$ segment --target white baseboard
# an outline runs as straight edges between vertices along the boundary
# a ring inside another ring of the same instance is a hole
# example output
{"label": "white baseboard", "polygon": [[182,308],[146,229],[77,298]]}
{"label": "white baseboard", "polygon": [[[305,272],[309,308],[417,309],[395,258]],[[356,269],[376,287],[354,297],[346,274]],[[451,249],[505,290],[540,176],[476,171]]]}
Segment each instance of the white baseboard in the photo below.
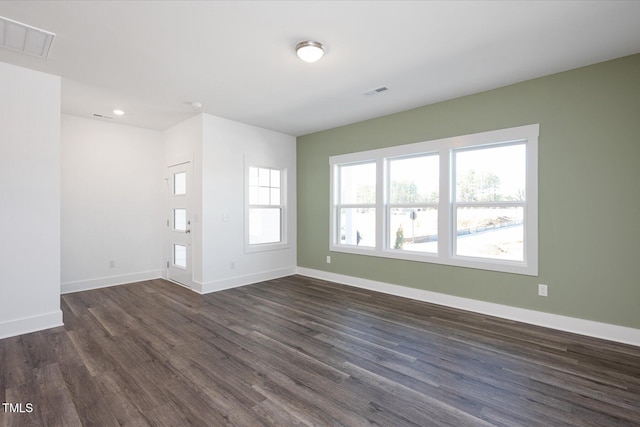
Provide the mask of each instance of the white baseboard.
{"label": "white baseboard", "polygon": [[51,312],[29,317],[9,320],[9,321],[0,322],[0,339],[29,333],[56,327],[63,325],[63,317],[61,309]]}
{"label": "white baseboard", "polygon": [[460,309],[559,330],[636,346],[640,346],[640,329],[626,327],[570,317],[514,307],[465,298],[381,282],[318,270],[298,267],[297,273],[301,275],[374,291]]}
{"label": "white baseboard", "polygon": [[296,267],[290,267],[286,268],[256,273],[242,276],[238,276],[204,283],[196,282],[193,290],[202,294],[210,293],[247,285],[260,282],[288,276],[296,274],[297,270]]}
{"label": "white baseboard", "polygon": [[131,283],[161,278],[165,275],[163,270],[154,270],[150,271],[121,275],[104,277],[64,283],[61,284],[61,294],[83,291]]}

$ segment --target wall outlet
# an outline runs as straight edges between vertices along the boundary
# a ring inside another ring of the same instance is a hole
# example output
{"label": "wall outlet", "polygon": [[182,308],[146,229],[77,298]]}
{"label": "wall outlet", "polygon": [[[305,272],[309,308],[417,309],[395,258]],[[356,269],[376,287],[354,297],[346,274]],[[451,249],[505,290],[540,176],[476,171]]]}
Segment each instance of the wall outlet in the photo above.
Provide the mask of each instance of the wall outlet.
{"label": "wall outlet", "polygon": [[326,263],[329,264],[331,263],[331,256],[327,256],[326,259]]}
{"label": "wall outlet", "polygon": [[230,269],[233,270],[234,270],[236,266],[235,265],[235,261],[231,261],[233,262],[230,262]]}
{"label": "wall outlet", "polygon": [[545,284],[539,284],[538,287],[538,295],[541,296],[547,297],[548,295],[548,286]]}
{"label": "wall outlet", "polygon": [[115,268],[115,260],[110,260],[109,263],[109,267],[110,269]]}

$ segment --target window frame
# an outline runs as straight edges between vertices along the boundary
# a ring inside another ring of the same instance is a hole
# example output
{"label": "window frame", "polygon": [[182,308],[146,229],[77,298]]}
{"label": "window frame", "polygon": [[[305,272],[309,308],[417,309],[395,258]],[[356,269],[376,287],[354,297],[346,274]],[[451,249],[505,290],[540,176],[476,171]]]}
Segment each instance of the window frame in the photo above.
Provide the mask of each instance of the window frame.
{"label": "window frame", "polygon": [[[284,165],[271,164],[268,162],[245,159],[244,202],[244,253],[252,253],[284,249],[290,246],[288,241],[287,212],[287,169]],[[276,170],[280,172],[280,204],[252,204],[250,197],[251,188],[250,175],[251,168],[266,169],[271,171]],[[250,215],[251,209],[280,209],[280,241],[276,242],[260,243],[250,243]]]}
{"label": "window frame", "polygon": [[[523,126],[478,133],[333,156],[329,157],[330,171],[330,251],[432,263],[534,276],[538,276],[538,147],[539,123]],[[455,201],[455,183],[454,156],[456,151],[513,144],[524,143],[526,154],[526,196],[524,202],[504,202],[510,206],[522,204],[524,208],[523,233],[523,261],[455,255],[456,234],[456,206],[461,205]],[[390,213],[393,206],[390,202],[389,161],[400,158],[406,158],[437,153],[439,157],[439,197],[437,205],[438,229],[438,249],[437,253],[393,249],[393,242],[390,236]],[[339,236],[339,203],[340,183],[339,168],[343,165],[376,162],[376,244],[374,248],[340,244]]]}
{"label": "window frame", "polygon": [[[401,255],[416,254],[420,257],[437,255],[437,253],[427,252],[413,251],[405,249],[400,250],[393,247],[391,235],[391,210],[395,208],[401,208],[418,209],[423,208],[432,209],[436,209],[438,216],[438,225],[440,220],[439,209],[440,194],[438,192],[438,202],[404,203],[393,203],[391,200],[391,170],[390,163],[396,160],[413,159],[411,158],[437,156],[439,161],[439,153],[435,151],[415,153],[407,155],[385,157],[384,162],[385,167],[383,172],[384,174],[385,196],[387,200],[385,200],[385,214],[384,218],[387,219],[384,223],[385,229],[385,236],[387,240],[387,245],[386,250],[400,254]],[[438,228],[438,236],[440,231]]]}
{"label": "window frame", "polygon": [[[343,193],[337,188],[336,198],[337,202],[334,208],[334,217],[335,223],[333,239],[336,243],[341,241],[341,224],[340,220],[341,216],[340,211],[343,209],[373,209],[376,214],[376,219],[378,214],[377,205],[378,195],[376,190],[376,203],[342,203],[341,197]],[[365,161],[351,162],[342,164],[337,166],[336,173],[341,181],[342,177],[341,175],[343,166],[344,167],[372,164],[373,163],[376,167],[376,187],[377,189],[378,169],[374,162],[363,160]],[[373,247],[369,246],[362,246],[337,243],[346,248],[356,248],[362,251],[371,251],[375,249],[375,244]],[[378,228],[376,223],[374,239],[376,243],[379,241],[379,235]]]}

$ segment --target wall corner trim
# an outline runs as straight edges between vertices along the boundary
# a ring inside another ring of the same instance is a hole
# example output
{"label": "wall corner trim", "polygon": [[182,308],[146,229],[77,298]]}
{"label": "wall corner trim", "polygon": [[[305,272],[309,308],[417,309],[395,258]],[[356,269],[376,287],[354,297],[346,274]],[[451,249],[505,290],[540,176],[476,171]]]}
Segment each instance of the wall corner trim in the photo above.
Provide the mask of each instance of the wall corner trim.
{"label": "wall corner trim", "polygon": [[60,326],[63,326],[63,315],[61,310],[57,310],[55,311],[38,315],[6,321],[0,323],[0,339],[7,338],[20,335],[39,331]]}
{"label": "wall corner trim", "polygon": [[298,267],[297,274],[323,280],[384,293],[459,309],[525,323],[592,337],[640,347],[640,329],[609,324],[520,308],[476,300],[423,290],[382,282],[313,269]]}

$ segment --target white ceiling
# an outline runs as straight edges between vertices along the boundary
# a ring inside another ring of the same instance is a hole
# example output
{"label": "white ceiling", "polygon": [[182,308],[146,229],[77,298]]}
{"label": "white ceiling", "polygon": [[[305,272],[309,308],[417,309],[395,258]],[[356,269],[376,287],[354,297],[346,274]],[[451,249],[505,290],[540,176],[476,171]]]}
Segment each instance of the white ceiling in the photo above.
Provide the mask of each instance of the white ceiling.
{"label": "white ceiling", "polygon": [[[56,33],[49,59],[40,59],[0,48],[0,61],[6,62],[62,76],[62,108],[65,113],[88,117],[95,113],[112,115],[113,108],[125,109],[126,115],[112,121],[161,131],[199,112],[189,104],[201,101],[203,112],[297,136],[388,114],[521,81],[640,52],[640,1],[221,1],[0,1],[0,15]],[[294,45],[306,39],[318,40],[326,45],[326,56],[315,64],[304,63],[295,56]],[[384,85],[389,91],[366,97],[363,92]]]}

